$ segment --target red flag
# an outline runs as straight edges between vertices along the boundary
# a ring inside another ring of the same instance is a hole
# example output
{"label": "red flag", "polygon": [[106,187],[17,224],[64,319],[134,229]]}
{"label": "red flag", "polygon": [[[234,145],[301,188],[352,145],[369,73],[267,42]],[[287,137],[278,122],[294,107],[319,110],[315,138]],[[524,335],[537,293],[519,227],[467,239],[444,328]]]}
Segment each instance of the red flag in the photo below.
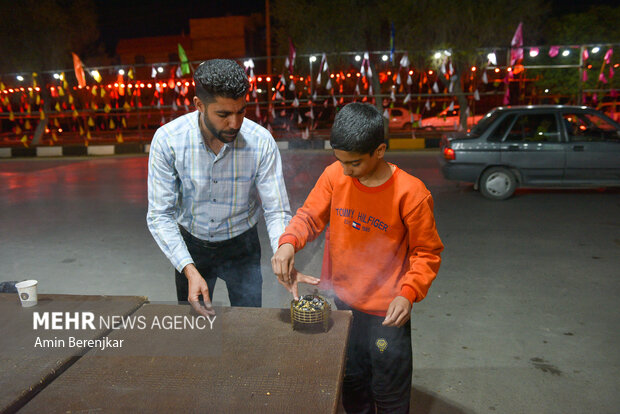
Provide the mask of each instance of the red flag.
{"label": "red flag", "polygon": [[291,75],[293,73],[294,63],[296,55],[296,51],[291,38],[289,38],[289,60],[288,58],[289,66],[289,71]]}
{"label": "red flag", "polygon": [[73,60],[75,73],[78,83],[79,86],[84,87],[86,86],[85,76],[83,64],[78,56],[74,53],[72,53]]}
{"label": "red flag", "polygon": [[511,66],[515,64],[519,60],[523,59],[523,38],[522,27],[524,23],[520,22],[516,30],[511,42]]}

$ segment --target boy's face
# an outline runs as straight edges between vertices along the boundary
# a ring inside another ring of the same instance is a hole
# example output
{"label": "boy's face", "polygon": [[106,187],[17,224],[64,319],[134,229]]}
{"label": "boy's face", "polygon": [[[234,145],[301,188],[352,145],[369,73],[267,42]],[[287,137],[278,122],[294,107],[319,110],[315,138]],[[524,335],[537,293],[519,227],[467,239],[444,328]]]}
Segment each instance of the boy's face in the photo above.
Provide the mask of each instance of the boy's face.
{"label": "boy's face", "polygon": [[377,169],[379,163],[383,158],[385,152],[386,146],[385,144],[381,144],[371,155],[367,153],[363,154],[334,149],[334,155],[340,162],[343,168],[343,173],[347,176],[353,177],[361,181],[372,177]]}

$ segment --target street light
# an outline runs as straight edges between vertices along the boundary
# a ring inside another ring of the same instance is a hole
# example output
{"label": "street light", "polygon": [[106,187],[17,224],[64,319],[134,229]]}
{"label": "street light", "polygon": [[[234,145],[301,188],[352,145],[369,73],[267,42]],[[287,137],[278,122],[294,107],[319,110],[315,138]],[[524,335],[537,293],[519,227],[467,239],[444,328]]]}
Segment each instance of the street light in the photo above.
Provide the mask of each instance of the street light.
{"label": "street light", "polygon": [[355,61],[359,62],[361,60],[361,56],[360,55],[356,55],[355,57]]}
{"label": "street light", "polygon": [[16,77],[19,82],[20,80],[20,82],[24,80],[23,76],[19,75]]}
{"label": "street light", "polygon": [[389,57],[387,55],[383,55],[382,57],[382,61],[386,62],[387,61]]}
{"label": "street light", "polygon": [[487,58],[490,63],[495,66],[497,65],[497,59],[495,53],[492,52],[487,55]]}
{"label": "street light", "polygon": [[122,69],[121,68],[118,72],[118,74],[122,76],[125,75],[125,71]]}
{"label": "street light", "polygon": [[[313,65],[312,65],[317,59],[315,58],[317,57],[313,55],[309,57],[310,74],[310,78],[309,80],[310,84],[309,93],[311,93],[313,89],[312,87],[313,85]],[[321,69],[322,68],[319,68],[319,72]]]}
{"label": "street light", "polygon": [[600,50],[600,49],[597,45],[597,47],[592,48],[592,53],[595,54],[599,52]]}
{"label": "street light", "polygon": [[436,52],[434,55],[434,59],[440,59],[442,55],[441,52]]}
{"label": "street light", "polygon": [[562,56],[566,57],[570,55],[570,51],[569,50],[565,50],[562,52]]}

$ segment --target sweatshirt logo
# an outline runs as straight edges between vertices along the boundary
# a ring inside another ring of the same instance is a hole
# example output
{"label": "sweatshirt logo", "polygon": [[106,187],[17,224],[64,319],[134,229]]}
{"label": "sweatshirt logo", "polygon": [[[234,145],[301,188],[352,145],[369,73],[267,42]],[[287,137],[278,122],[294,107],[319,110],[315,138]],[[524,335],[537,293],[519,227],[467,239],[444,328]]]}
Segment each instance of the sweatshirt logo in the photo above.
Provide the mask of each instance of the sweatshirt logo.
{"label": "sweatshirt logo", "polygon": [[351,224],[354,229],[359,230],[361,229],[361,224],[355,221],[351,221],[353,222]]}

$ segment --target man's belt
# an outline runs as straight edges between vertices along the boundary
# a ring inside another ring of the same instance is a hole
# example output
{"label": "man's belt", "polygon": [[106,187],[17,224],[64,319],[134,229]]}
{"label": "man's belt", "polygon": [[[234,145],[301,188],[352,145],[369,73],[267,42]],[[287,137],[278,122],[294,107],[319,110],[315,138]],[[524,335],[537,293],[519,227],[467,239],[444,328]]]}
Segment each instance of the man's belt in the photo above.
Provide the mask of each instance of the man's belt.
{"label": "man's belt", "polygon": [[182,226],[179,225],[180,232],[185,240],[189,240],[198,245],[205,248],[212,249],[221,248],[233,245],[238,241],[238,239],[245,235],[245,232],[231,239],[213,242],[205,240],[198,238],[193,235]]}

